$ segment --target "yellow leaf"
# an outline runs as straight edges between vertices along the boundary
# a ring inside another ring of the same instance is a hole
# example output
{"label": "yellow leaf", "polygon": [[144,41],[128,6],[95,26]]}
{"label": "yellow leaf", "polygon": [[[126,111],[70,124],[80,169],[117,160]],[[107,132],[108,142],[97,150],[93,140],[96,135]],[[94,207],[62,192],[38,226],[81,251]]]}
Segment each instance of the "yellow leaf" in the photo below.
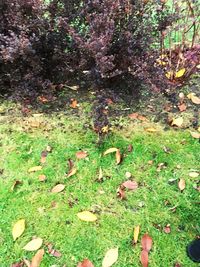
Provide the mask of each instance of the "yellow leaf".
{"label": "yellow leaf", "polygon": [[177,72],[176,71],[175,78],[180,78],[185,74],[186,70],[184,67],[183,69],[182,69]]}
{"label": "yellow leaf", "polygon": [[199,175],[199,173],[197,172],[190,172],[189,175],[191,178],[197,178]]}
{"label": "yellow leaf", "polygon": [[93,222],[97,220],[97,216],[89,211],[84,211],[77,214],[77,215],[82,221]]}
{"label": "yellow leaf", "polygon": [[199,105],[200,103],[200,98],[195,95],[195,93],[190,93],[187,95],[188,99],[189,99],[195,104]]}
{"label": "yellow leaf", "polygon": [[104,152],[104,156],[111,153],[117,152],[118,149],[116,148],[111,148],[109,149]]}
{"label": "yellow leaf", "polygon": [[35,251],[39,249],[42,245],[43,241],[41,238],[36,238],[30,241],[30,242],[26,244],[27,245],[23,247],[24,250],[29,251]]}
{"label": "yellow leaf", "polygon": [[23,233],[25,229],[25,221],[26,220],[22,219],[18,221],[14,224],[12,231],[12,234],[14,241],[23,234]]}
{"label": "yellow leaf", "polygon": [[38,171],[42,170],[42,166],[37,166],[30,168],[28,171],[29,173]]}
{"label": "yellow leaf", "polygon": [[67,175],[67,179],[68,178],[76,174],[77,170],[76,168],[72,168]]}
{"label": "yellow leaf", "polygon": [[181,127],[183,123],[183,118],[181,117],[177,118],[174,118],[172,121],[171,125],[174,126]]}
{"label": "yellow leaf", "polygon": [[137,243],[140,230],[140,226],[136,226],[134,229],[134,244],[136,244]]}
{"label": "yellow leaf", "polygon": [[199,126],[197,130],[198,130],[199,133],[200,131],[200,127]]}
{"label": "yellow leaf", "polygon": [[45,252],[44,249],[40,249],[40,251],[39,249],[33,258],[32,257],[31,266],[29,267],[39,267],[42,260]]}
{"label": "yellow leaf", "polygon": [[118,259],[118,248],[114,248],[112,249],[111,249],[107,251],[102,263],[102,267],[109,267],[113,265]]}
{"label": "yellow leaf", "polygon": [[108,133],[109,130],[109,126],[108,125],[103,127],[102,128],[102,132],[104,133]]}
{"label": "yellow leaf", "polygon": [[165,74],[167,78],[171,80],[172,78],[173,80],[174,72],[172,71],[173,70],[169,71]]}

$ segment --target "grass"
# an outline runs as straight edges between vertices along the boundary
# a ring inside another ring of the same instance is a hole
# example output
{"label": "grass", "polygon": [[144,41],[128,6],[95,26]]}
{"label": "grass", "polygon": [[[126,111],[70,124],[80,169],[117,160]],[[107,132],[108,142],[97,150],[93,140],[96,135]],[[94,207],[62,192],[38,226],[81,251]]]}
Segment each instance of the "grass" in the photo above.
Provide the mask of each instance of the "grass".
{"label": "grass", "polygon": [[[77,116],[59,113],[61,114],[36,116],[32,120],[41,120],[40,127],[34,128],[30,119],[11,114],[0,116],[0,168],[2,172],[0,180],[0,267],[7,267],[23,258],[31,259],[34,253],[22,251],[23,246],[35,236],[43,238],[44,242],[51,242],[63,255],[59,258],[54,258],[46,253],[40,267],[59,266],[75,267],[77,263],[85,258],[89,258],[96,267],[100,267],[103,258],[107,250],[114,247],[119,247],[119,258],[116,267],[137,267],[141,266],[139,258],[141,249],[139,244],[132,246],[133,230],[135,225],[141,225],[140,237],[147,232],[152,236],[154,244],[150,257],[150,267],[162,267],[173,266],[175,262],[180,262],[183,266],[192,267],[197,265],[189,260],[186,254],[186,245],[200,233],[199,222],[198,192],[193,188],[196,180],[188,175],[191,169],[199,169],[199,142],[191,137],[188,131],[180,130],[163,131],[160,127],[157,133],[149,134],[143,130],[143,125],[134,125],[125,118],[123,130],[115,129],[112,135],[106,139],[103,145],[99,148],[95,145],[96,135],[90,130],[82,127],[86,120],[84,115]],[[127,192],[127,201],[122,201],[116,197],[116,190],[121,183],[126,180],[125,175],[127,171],[131,172],[134,178],[141,186],[134,192]],[[40,153],[48,145],[52,145],[53,151],[48,156],[42,171],[31,174],[27,173],[29,168],[40,164]],[[11,232],[15,222],[22,218],[26,219],[26,228],[24,234],[14,243]],[[111,147],[116,147],[126,154],[121,165],[116,166],[114,155],[102,156],[102,152]],[[94,211],[98,218],[97,222],[93,223],[84,222],[78,219],[77,213],[84,210]],[[69,178],[64,174],[68,171],[67,162],[69,158],[74,160],[78,170],[77,174]],[[49,191],[58,183],[64,183],[66,187],[63,193],[54,194]],[[86,150],[89,155],[89,160],[76,160],[75,153],[80,150]],[[184,178],[186,182],[186,188],[181,194],[177,184],[179,178]],[[95,182],[100,166],[103,171],[105,179],[103,183]],[[171,234],[163,233],[163,226],[171,224]],[[23,184],[10,191],[15,180],[23,181]],[[167,168],[157,172],[158,163],[167,163]],[[45,174],[47,178],[46,182],[41,182],[37,179],[39,174]],[[173,151],[169,154],[165,153],[163,149],[164,145]],[[133,152],[127,153],[128,144],[133,144]],[[170,186],[168,180],[173,178],[178,180]],[[148,164],[149,159],[154,161],[152,165]],[[176,207],[176,212],[172,213],[172,207]],[[1,110],[8,110],[5,105]],[[56,203],[56,207],[52,207],[52,203]]]}

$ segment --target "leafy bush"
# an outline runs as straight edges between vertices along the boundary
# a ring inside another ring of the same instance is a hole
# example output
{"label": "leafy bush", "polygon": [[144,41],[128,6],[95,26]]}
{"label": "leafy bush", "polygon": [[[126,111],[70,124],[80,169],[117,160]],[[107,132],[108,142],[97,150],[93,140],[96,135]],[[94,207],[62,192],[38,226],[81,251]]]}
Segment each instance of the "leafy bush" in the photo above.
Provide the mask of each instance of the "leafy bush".
{"label": "leafy bush", "polygon": [[154,70],[154,61],[152,45],[158,37],[158,29],[167,27],[170,22],[163,18],[161,14],[162,10],[159,6],[150,1],[128,0],[115,1],[109,0],[79,1],[75,0],[53,0],[46,4],[41,0],[5,0],[0,2],[0,84],[1,88],[19,88],[28,91],[52,88],[52,84],[64,83],[72,75],[70,74],[86,70],[91,71],[93,78],[99,86],[103,81],[115,78],[123,77],[127,75],[147,81],[151,83],[150,75]]}

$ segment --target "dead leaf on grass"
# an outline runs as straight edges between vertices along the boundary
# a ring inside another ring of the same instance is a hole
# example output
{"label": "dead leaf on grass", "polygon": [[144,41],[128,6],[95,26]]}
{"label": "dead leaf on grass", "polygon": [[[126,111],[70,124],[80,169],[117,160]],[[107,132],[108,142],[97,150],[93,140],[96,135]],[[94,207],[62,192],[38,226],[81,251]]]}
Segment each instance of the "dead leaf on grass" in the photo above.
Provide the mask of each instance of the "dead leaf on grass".
{"label": "dead leaf on grass", "polygon": [[171,229],[170,224],[166,225],[164,228],[164,232],[167,234],[171,233]]}
{"label": "dead leaf on grass", "polygon": [[51,243],[47,244],[48,252],[48,253],[53,256],[58,258],[62,256],[62,255],[58,250],[54,249],[53,245]]}
{"label": "dead leaf on grass", "polygon": [[145,250],[143,250],[141,251],[140,260],[143,267],[148,267],[148,252]]}
{"label": "dead leaf on grass", "polygon": [[43,241],[41,238],[36,238],[32,240],[26,244],[23,248],[24,250],[29,251],[35,251],[39,249],[40,249],[41,245],[42,247]]}
{"label": "dead leaf on grass", "polygon": [[121,185],[117,190],[117,197],[121,199],[121,200],[125,200],[126,198],[125,192],[124,188],[125,190],[124,186],[122,189]]}
{"label": "dead leaf on grass", "polygon": [[22,220],[18,220],[14,225],[12,229],[12,233],[13,239],[14,241],[22,235],[25,229],[25,219],[20,219]]}
{"label": "dead leaf on grass", "polygon": [[139,234],[140,230],[140,226],[139,225],[135,227],[134,230],[133,244],[135,245],[138,241]]}
{"label": "dead leaf on grass", "polygon": [[141,240],[142,249],[148,252],[151,250],[153,241],[151,237],[147,234],[144,234]]}
{"label": "dead leaf on grass", "polygon": [[181,192],[185,189],[186,185],[185,180],[181,178],[178,183],[178,186]]}
{"label": "dead leaf on grass", "polygon": [[44,249],[40,249],[40,251],[39,249],[33,258],[32,257],[31,266],[29,267],[39,267],[43,258],[43,257],[45,253]]}
{"label": "dead leaf on grass", "polygon": [[116,148],[110,148],[106,150],[103,155],[105,156],[106,155],[112,153],[117,152],[118,149]]}
{"label": "dead leaf on grass", "polygon": [[39,179],[40,182],[44,182],[46,180],[46,176],[44,175],[39,175],[38,179]]}
{"label": "dead leaf on grass", "polygon": [[115,263],[117,262],[118,258],[118,248],[112,248],[114,249],[110,249],[107,251],[102,263],[102,267],[110,267]]}
{"label": "dead leaf on grass", "polygon": [[199,173],[197,172],[190,172],[189,175],[191,178],[197,178],[199,175]]}
{"label": "dead leaf on grass", "polygon": [[88,156],[87,152],[83,151],[80,151],[76,153],[77,160],[78,159],[84,159]]}
{"label": "dead leaf on grass", "polygon": [[91,212],[89,211],[82,211],[84,212],[79,212],[77,215],[80,220],[88,222],[95,222],[97,220],[97,216]]}
{"label": "dead leaf on grass", "polygon": [[183,121],[184,122],[182,117],[178,117],[180,118],[176,118],[172,119],[171,125],[174,126],[180,127],[183,125]]}
{"label": "dead leaf on grass", "polygon": [[84,259],[83,261],[78,263],[77,267],[94,267],[93,263],[89,260],[88,259]]}
{"label": "dead leaf on grass", "polygon": [[53,188],[51,191],[53,193],[58,193],[62,192],[65,188],[65,185],[63,184],[58,184],[54,187]]}
{"label": "dead leaf on grass", "polygon": [[121,162],[121,158],[122,160],[121,156],[120,151],[121,150],[117,149],[116,154],[116,162],[118,166]]}
{"label": "dead leaf on grass", "polygon": [[186,111],[187,107],[185,103],[180,103],[179,105],[178,103],[178,107],[180,111],[181,112],[182,112]]}
{"label": "dead leaf on grass", "polygon": [[13,191],[17,188],[15,187],[19,187],[18,186],[23,184],[23,182],[18,180],[15,180],[11,188],[11,191]]}
{"label": "dead leaf on grass", "polygon": [[195,104],[199,105],[200,103],[200,98],[195,95],[195,93],[191,93],[187,95],[188,99],[189,99]]}
{"label": "dead leaf on grass", "polygon": [[130,190],[136,190],[138,187],[138,183],[135,181],[134,181],[129,180],[124,182],[123,181],[122,186]]}
{"label": "dead leaf on grass", "polygon": [[200,133],[196,132],[190,132],[191,136],[196,139],[200,139]]}

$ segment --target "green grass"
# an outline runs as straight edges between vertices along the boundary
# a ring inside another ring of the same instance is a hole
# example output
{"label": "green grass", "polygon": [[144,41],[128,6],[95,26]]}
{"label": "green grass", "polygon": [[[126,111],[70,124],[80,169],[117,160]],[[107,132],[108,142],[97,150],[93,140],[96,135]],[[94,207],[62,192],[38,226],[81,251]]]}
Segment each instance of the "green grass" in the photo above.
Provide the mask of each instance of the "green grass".
{"label": "green grass", "polygon": [[[150,256],[150,267],[171,267],[175,262],[179,262],[186,267],[198,266],[189,260],[186,254],[186,245],[200,233],[199,220],[198,192],[194,189],[195,179],[188,176],[190,169],[199,169],[199,144],[197,140],[191,138],[189,132],[181,130],[160,131],[153,134],[146,133],[141,125],[136,126],[125,120],[123,130],[115,129],[113,134],[105,140],[104,144],[99,148],[95,145],[96,137],[92,131],[83,128],[84,116],[77,117],[67,115],[43,116],[42,119],[46,124],[40,128],[28,128],[26,118],[1,116],[0,135],[0,169],[4,170],[0,178],[0,267],[8,267],[12,263],[24,258],[31,259],[34,253],[22,251],[23,246],[35,236],[41,237],[44,241],[53,243],[56,249],[62,253],[62,257],[58,258],[45,254],[41,267],[60,266],[75,267],[77,263],[85,258],[89,258],[96,267],[100,267],[103,258],[107,250],[114,247],[119,247],[119,261],[113,266],[120,267],[140,267],[140,243],[133,247],[131,243],[133,236],[133,228],[137,225],[141,225],[140,239],[143,234],[147,232],[152,236],[154,244]],[[126,180],[125,175],[127,171],[131,172],[135,180],[141,184],[136,192],[127,192],[127,201],[122,201],[116,198],[116,191],[119,185]],[[28,168],[39,165],[40,153],[48,145],[52,145],[53,151],[48,156],[42,171],[31,174],[28,173]],[[26,219],[26,228],[24,234],[14,243],[11,232],[15,222],[22,218]],[[116,166],[114,154],[102,158],[102,152],[111,147],[118,147],[126,156],[120,166]],[[84,222],[78,219],[77,213],[84,210],[94,211],[99,219],[94,223]],[[78,170],[77,174],[67,179],[65,175],[68,169],[66,161],[70,158],[74,160]],[[75,154],[79,149],[88,150],[89,160],[76,160]],[[58,183],[63,183],[67,186],[63,193],[54,194],[49,191]],[[95,182],[100,166],[105,176],[111,176],[102,183]],[[186,182],[186,188],[182,194],[177,187],[178,178],[184,178]],[[158,223],[161,228],[170,223],[171,225],[171,234],[166,234],[155,227]],[[23,181],[22,185],[18,187],[12,192],[11,188],[15,180]],[[157,172],[157,164],[167,162],[167,168]],[[39,182],[38,174],[44,174],[48,177],[45,183]],[[129,144],[133,144],[133,153],[127,153],[126,149]],[[164,145],[172,149],[172,153],[166,154],[163,149]],[[168,180],[176,177],[177,181],[170,186]],[[175,214],[169,209],[176,206]],[[74,202],[73,208],[69,206],[69,202]],[[148,164],[148,160],[153,160],[153,165]],[[52,202],[56,202],[56,207],[52,208]],[[166,200],[169,204],[165,205]]]}

